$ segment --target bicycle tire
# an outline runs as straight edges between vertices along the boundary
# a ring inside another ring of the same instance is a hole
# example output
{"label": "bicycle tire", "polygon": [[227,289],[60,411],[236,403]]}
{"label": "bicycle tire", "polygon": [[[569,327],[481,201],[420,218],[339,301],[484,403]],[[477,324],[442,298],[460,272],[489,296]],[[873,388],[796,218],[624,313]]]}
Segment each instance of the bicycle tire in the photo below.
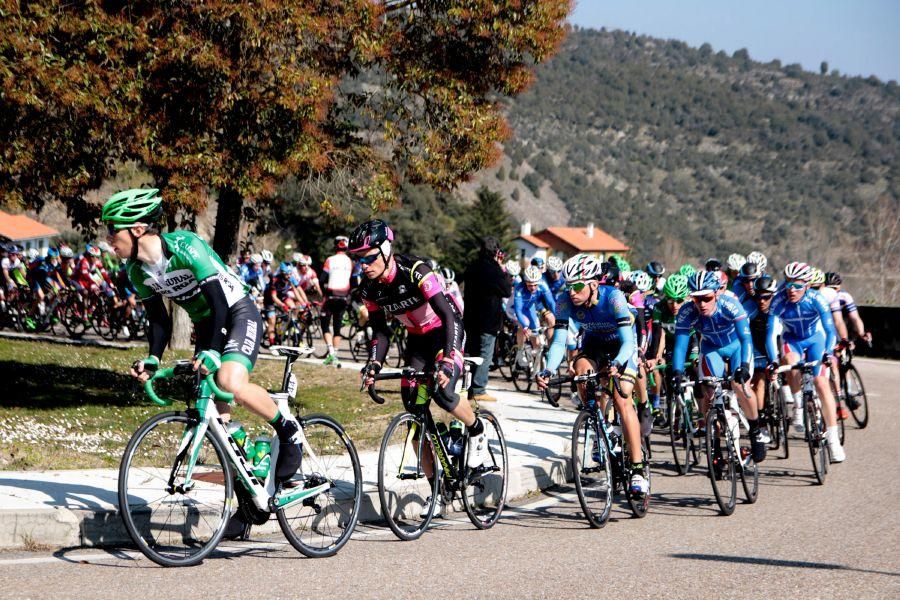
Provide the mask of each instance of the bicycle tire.
{"label": "bicycle tire", "polygon": [[[571,448],[571,463],[577,495],[584,515],[592,528],[603,528],[609,520],[615,489],[612,468],[612,462],[606,440],[598,432],[598,428],[593,421],[595,417],[588,411],[580,411],[573,425]],[[593,446],[596,441],[596,452]]]}
{"label": "bicycle tire", "polygon": [[828,458],[827,444],[825,438],[825,425],[821,412],[815,405],[814,400],[815,396],[807,391],[804,395],[804,403],[806,430],[806,439],[815,477],[818,484],[823,486],[826,481]]}
{"label": "bicycle tire", "polygon": [[759,486],[759,465],[755,462],[751,456],[748,456],[746,461],[742,462],[740,474],[742,485],[744,492],[746,504],[755,504],[758,498]]}
{"label": "bicycle tire", "polygon": [[[648,483],[648,493],[639,496],[632,494],[628,488],[630,483],[627,479],[623,482],[623,486],[627,501],[634,517],[639,518],[645,517],[648,511],[651,494],[652,493],[651,472],[649,459],[651,455],[646,438],[642,438],[641,443],[641,448],[643,460],[643,475]],[[627,443],[623,447],[624,456],[628,456],[628,452]]]}
{"label": "bicycle tire", "polygon": [[80,339],[84,334],[87,328],[88,324],[84,316],[86,309],[80,300],[74,298],[66,302],[63,323],[64,327],[69,335],[71,339]]}
{"label": "bicycle tire", "polygon": [[[421,536],[428,527],[434,516],[434,505],[438,494],[439,480],[434,471],[430,481],[425,477],[420,454],[407,443],[408,426],[414,424],[421,429],[422,425],[413,414],[406,412],[396,415],[390,422],[383,437],[378,460],[378,492],[382,516],[394,534],[400,539],[406,541],[414,540]],[[430,451],[433,458],[434,453],[430,437],[419,435],[420,441],[416,441],[417,446]],[[410,475],[405,481],[415,481],[413,485],[398,485],[396,492],[391,484],[398,480],[404,481],[399,475]],[[400,431],[400,435],[395,441],[394,433]],[[408,473],[410,466],[413,473]]]}
{"label": "bicycle tire", "polygon": [[[331,480],[334,485],[327,491],[296,504],[276,510],[276,516],[283,533],[290,544],[305,556],[312,558],[328,557],[337,553],[349,540],[358,522],[359,517],[363,483],[359,458],[353,442],[339,423],[327,415],[315,414],[299,419],[306,438],[300,472],[304,474],[304,487],[314,487]],[[318,459],[316,466],[311,468],[312,460],[307,453],[311,445]],[[324,473],[306,471],[319,466],[328,472]],[[334,450],[343,448],[342,454],[334,454]],[[332,432],[336,437],[324,432]]]}
{"label": "bicycle tire", "polygon": [[669,430],[670,443],[673,454],[674,464],[679,475],[685,475],[691,468],[690,456],[693,443],[693,436],[687,421],[688,412],[684,404],[680,400],[671,401],[672,408],[669,412],[670,417]]}
{"label": "bicycle tire", "polygon": [[[487,410],[477,410],[477,416],[485,422],[486,441],[489,455],[494,464],[488,467],[483,466],[476,469],[466,469],[465,479],[461,494],[464,508],[470,520],[476,528],[484,530],[493,527],[499,518],[505,505],[509,479],[508,456],[506,441],[497,417]],[[470,492],[474,487],[477,492],[470,498]],[[493,429],[493,435],[488,434],[489,429]],[[496,468],[500,471],[491,470]]]}
{"label": "bicycle tire", "polygon": [[[859,403],[859,407],[850,410],[855,422],[860,429],[865,429],[869,421],[869,410],[867,397],[862,379],[854,365],[851,364],[846,368],[845,375],[842,379],[842,384],[845,398],[853,397]],[[854,390],[851,391],[851,379],[853,382]]]}
{"label": "bicycle tire", "polygon": [[[213,465],[194,471],[196,486],[186,494],[178,494],[175,501],[163,501],[176,495],[168,490],[168,478],[175,461],[179,459],[175,454],[184,430],[192,423],[187,413],[171,411],[157,414],[144,422],[132,436],[127,445],[120,466],[118,480],[118,496],[119,512],[130,537],[144,555],[157,564],[168,567],[192,566],[199,563],[214,550],[221,539],[229,520],[234,500],[233,475],[227,453],[216,438],[207,430],[204,434],[204,443],[210,443],[221,472]],[[159,536],[148,535],[156,511],[145,504],[143,509],[137,501],[148,496],[169,507],[169,514],[162,524]],[[187,507],[205,506],[198,499],[215,499],[222,494],[221,507],[211,505],[210,510],[187,517]],[[172,523],[173,506],[185,511],[185,529],[179,533]],[[162,440],[149,439],[150,434],[167,422],[178,424],[171,433],[161,432]],[[160,540],[163,535],[166,543],[172,544],[179,535],[186,549],[165,552]],[[194,539],[195,532],[202,531],[204,526],[209,532],[205,541]],[[147,455],[136,456],[145,439]],[[211,455],[201,446],[200,462]],[[148,483],[155,480],[160,489],[151,488]],[[147,467],[136,463],[146,461],[152,461]],[[210,523],[215,517],[219,519],[217,523]],[[159,456],[160,447],[165,454]],[[208,463],[198,462],[199,467]],[[146,519],[148,507],[150,519]],[[194,504],[188,504],[189,497]]]}
{"label": "bicycle tire", "polygon": [[[728,516],[734,513],[736,503],[737,487],[736,461],[733,438],[726,419],[723,413],[713,407],[707,412],[706,448],[708,475],[711,482],[715,498],[722,515]],[[717,456],[717,447],[720,451]]]}

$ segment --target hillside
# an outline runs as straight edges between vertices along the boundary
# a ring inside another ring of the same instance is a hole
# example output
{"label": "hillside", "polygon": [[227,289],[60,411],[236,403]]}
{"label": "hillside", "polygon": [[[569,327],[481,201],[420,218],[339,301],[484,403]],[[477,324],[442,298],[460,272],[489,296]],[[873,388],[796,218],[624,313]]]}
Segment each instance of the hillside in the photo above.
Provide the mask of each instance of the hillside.
{"label": "hillside", "polygon": [[[900,195],[900,90],[895,82],[805,72],[797,65],[753,62],[743,50],[729,56],[706,45],[700,48],[619,31],[574,30],[557,57],[538,69],[534,87],[510,103],[509,118],[514,131],[501,166],[479,174],[463,193],[482,183],[511,195],[507,205],[513,214],[541,226],[559,222],[582,223],[590,220],[631,243],[639,260],[662,254],[672,262],[759,248],[780,263],[791,258],[813,260],[830,268],[857,272],[871,266],[873,228],[896,214]],[[871,207],[880,195],[883,203],[879,215]]]}

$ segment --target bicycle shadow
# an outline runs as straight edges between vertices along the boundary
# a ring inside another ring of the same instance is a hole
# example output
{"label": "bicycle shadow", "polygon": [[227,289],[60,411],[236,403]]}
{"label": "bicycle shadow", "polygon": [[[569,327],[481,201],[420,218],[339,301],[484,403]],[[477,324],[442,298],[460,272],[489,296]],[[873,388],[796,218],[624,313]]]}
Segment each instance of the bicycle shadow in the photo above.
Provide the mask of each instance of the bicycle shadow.
{"label": "bicycle shadow", "polygon": [[704,561],[741,564],[798,568],[845,571],[900,577],[900,573],[873,569],[862,569],[834,563],[827,563],[757,557],[717,555],[690,553],[673,553],[668,555],[673,558]]}

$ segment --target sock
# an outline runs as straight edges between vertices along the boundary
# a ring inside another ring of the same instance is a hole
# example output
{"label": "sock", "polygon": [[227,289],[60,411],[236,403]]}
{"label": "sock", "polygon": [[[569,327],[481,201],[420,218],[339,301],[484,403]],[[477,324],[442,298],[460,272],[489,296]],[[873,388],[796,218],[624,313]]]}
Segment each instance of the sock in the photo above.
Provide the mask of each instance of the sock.
{"label": "sock", "polygon": [[794,403],[795,407],[800,408],[802,408],[803,402],[802,396],[802,392],[798,392],[793,394]]}
{"label": "sock", "polygon": [[758,418],[756,419],[748,419],[748,423],[749,429],[751,436],[757,431],[759,430],[759,420]]}
{"label": "sock", "polygon": [[660,396],[657,394],[651,394],[650,397],[650,402],[651,406],[655,409],[659,408],[660,402]]}
{"label": "sock", "polygon": [[484,426],[480,419],[476,418],[475,423],[467,427],[468,432],[470,437],[476,437],[480,435],[484,432]]}
{"label": "sock", "polygon": [[327,346],[328,352],[330,355],[334,355],[335,354],[335,350],[333,344],[328,344]]}
{"label": "sock", "polygon": [[289,442],[292,436],[299,431],[296,421],[292,419],[286,419],[279,410],[273,419],[269,421],[275,430],[281,442]]}

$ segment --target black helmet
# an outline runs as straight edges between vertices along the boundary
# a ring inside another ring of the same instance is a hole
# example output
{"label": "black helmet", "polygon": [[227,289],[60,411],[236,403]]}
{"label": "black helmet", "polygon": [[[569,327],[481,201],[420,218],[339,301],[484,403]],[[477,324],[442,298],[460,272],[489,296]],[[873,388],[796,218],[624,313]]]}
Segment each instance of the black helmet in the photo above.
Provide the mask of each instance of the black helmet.
{"label": "black helmet", "polygon": [[358,253],[375,248],[380,248],[384,242],[392,242],[394,239],[394,233],[384,220],[377,219],[362,223],[353,231],[350,237],[348,251],[352,253]]}
{"label": "black helmet", "polygon": [[660,262],[656,261],[651,261],[646,265],[645,270],[647,273],[653,277],[660,277],[665,273],[666,269]]}
{"label": "black helmet", "polygon": [[[768,275],[764,275],[757,278],[754,282],[754,289],[757,294],[765,292],[774,293],[777,289],[777,281],[772,277]],[[752,264],[756,263],[749,263]]]}
{"label": "black helmet", "polygon": [[740,278],[747,279],[751,280],[759,278],[762,274],[758,264],[754,262],[747,262],[740,268]]}
{"label": "black helmet", "polygon": [[836,272],[827,272],[825,275],[825,285],[830,287],[833,286],[840,286],[842,283],[842,278],[840,274]]}
{"label": "black helmet", "polygon": [[720,261],[716,258],[709,258],[705,264],[705,270],[708,272],[719,271],[722,269],[722,265]]}

